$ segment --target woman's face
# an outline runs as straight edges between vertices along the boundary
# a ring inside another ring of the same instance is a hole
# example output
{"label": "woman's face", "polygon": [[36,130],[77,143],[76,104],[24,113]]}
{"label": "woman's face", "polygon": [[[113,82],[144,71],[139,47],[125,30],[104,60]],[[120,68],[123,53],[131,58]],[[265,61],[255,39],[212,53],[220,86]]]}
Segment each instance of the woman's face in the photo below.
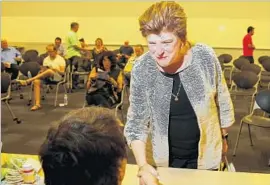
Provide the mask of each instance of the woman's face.
{"label": "woman's face", "polygon": [[101,46],[102,45],[102,41],[99,39],[97,39],[96,42],[96,46]]}
{"label": "woman's face", "polygon": [[180,60],[180,56],[179,56],[182,43],[181,41],[174,33],[166,31],[163,31],[159,34],[151,34],[146,37],[148,44],[149,50],[151,55],[156,61],[159,66],[164,68],[169,66],[175,63]]}
{"label": "woman's face", "polygon": [[104,68],[106,71],[110,70],[111,66],[111,62],[106,55],[103,60],[103,64]]}

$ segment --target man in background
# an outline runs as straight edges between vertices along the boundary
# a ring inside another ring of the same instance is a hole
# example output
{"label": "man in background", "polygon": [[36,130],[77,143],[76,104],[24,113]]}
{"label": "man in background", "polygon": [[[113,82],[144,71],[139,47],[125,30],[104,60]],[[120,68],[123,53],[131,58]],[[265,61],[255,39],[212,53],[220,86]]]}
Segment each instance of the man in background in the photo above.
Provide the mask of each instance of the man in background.
{"label": "man in background", "polygon": [[252,40],[252,36],[254,35],[254,27],[250,26],[247,29],[247,34],[244,36],[243,41],[243,56],[249,60],[251,62],[249,63],[254,63],[253,52],[255,49],[255,47]]}
{"label": "man in background", "polygon": [[94,107],[80,109],[72,111],[50,128],[48,132],[45,140],[41,147],[39,154],[45,176],[45,180],[44,181],[46,185],[112,185],[120,185],[124,177],[127,160],[126,146],[120,121],[116,118],[111,110],[104,108],[92,106]]}
{"label": "man in background", "polygon": [[13,80],[17,78],[19,71],[18,62],[21,62],[22,58],[21,53],[13,47],[8,46],[8,43],[6,39],[2,39],[1,42],[1,63],[3,63],[4,64],[5,70],[7,73],[11,73],[11,79]]}
{"label": "man in background", "polygon": [[[72,66],[76,67],[75,68],[75,71],[78,71],[78,67],[80,66],[82,62],[81,57],[81,51],[87,51],[91,49],[86,48],[86,49],[81,47],[81,42],[80,44],[79,39],[77,33],[79,28],[79,24],[76,22],[72,22],[70,26],[70,30],[66,38],[67,51],[66,54],[66,59],[68,59],[70,66],[71,69],[69,70],[72,70]],[[79,77],[77,74],[75,77],[75,75],[71,78],[73,78],[72,82],[73,80],[72,88],[77,89],[79,82]]]}
{"label": "man in background", "polygon": [[130,74],[133,66],[136,61],[137,58],[141,56],[144,52],[144,49],[142,45],[136,45],[134,48],[135,53],[130,57],[124,69],[125,80],[126,79],[129,83],[130,78]]}
{"label": "man in background", "polygon": [[62,44],[62,39],[60,37],[56,37],[55,40],[55,47],[56,45],[58,55],[62,56],[63,58],[65,55],[65,49],[63,45]]}
{"label": "man in background", "polygon": [[84,38],[82,38],[79,40],[81,44],[81,47],[84,49],[87,49],[87,51],[83,51],[83,50],[81,52],[82,64],[81,68],[85,71],[90,72],[91,70],[91,59],[93,58],[92,56],[92,52],[90,50],[90,45],[85,42]]}
{"label": "man in background", "polygon": [[118,56],[119,60],[120,67],[123,68],[126,64],[128,60],[130,57],[134,52],[133,48],[129,45],[129,41],[125,41],[124,43],[125,44],[120,47]]}

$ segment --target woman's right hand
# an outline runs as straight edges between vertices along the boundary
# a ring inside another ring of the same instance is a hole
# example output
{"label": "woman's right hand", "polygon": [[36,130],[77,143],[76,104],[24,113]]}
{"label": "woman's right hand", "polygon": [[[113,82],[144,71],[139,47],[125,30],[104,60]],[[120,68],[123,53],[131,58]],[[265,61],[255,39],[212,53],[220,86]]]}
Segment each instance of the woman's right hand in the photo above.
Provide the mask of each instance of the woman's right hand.
{"label": "woman's right hand", "polygon": [[156,185],[160,184],[158,182],[159,175],[156,169],[152,166],[148,164],[146,164],[141,167],[140,168],[137,176],[140,178],[140,185]]}
{"label": "woman's right hand", "polygon": [[88,89],[86,90],[89,90],[91,86],[91,80],[88,80],[86,88]]}

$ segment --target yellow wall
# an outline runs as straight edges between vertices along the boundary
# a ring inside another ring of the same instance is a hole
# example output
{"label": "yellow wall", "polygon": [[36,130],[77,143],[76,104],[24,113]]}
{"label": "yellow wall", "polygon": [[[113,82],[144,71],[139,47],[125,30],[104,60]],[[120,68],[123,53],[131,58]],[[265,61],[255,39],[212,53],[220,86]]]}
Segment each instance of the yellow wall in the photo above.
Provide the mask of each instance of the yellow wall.
{"label": "yellow wall", "polygon": [[[130,40],[131,44],[146,43],[138,30],[138,16],[153,2],[56,2],[2,2],[1,34],[11,42],[27,42],[46,43],[54,40],[55,36],[65,37],[69,28],[70,22],[75,21],[80,23],[79,35],[85,38],[89,43],[93,43],[96,37],[102,37],[106,44],[121,44],[126,39]],[[183,2],[182,4],[186,11],[188,18],[188,38],[194,41],[206,43],[214,47],[218,47],[241,48],[242,37],[246,34],[246,29],[250,24],[255,27],[254,43],[257,48],[266,49],[270,49],[270,2],[243,2],[239,3],[233,2]]]}

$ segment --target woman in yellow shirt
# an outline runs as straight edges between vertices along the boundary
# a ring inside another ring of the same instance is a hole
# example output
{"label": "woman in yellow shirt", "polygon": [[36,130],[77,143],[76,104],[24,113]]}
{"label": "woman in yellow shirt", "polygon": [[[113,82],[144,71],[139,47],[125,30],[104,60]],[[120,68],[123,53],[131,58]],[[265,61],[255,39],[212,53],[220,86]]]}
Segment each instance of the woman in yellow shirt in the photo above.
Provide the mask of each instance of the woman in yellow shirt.
{"label": "woman in yellow shirt", "polygon": [[99,62],[99,67],[95,67],[92,69],[88,78],[87,87],[88,93],[87,91],[86,100],[89,106],[90,105],[94,105],[106,107],[110,107],[117,103],[119,99],[119,93],[121,93],[123,86],[123,74],[121,70],[122,69],[117,68],[116,65],[116,58],[113,52],[109,51],[105,51],[102,55]]}

